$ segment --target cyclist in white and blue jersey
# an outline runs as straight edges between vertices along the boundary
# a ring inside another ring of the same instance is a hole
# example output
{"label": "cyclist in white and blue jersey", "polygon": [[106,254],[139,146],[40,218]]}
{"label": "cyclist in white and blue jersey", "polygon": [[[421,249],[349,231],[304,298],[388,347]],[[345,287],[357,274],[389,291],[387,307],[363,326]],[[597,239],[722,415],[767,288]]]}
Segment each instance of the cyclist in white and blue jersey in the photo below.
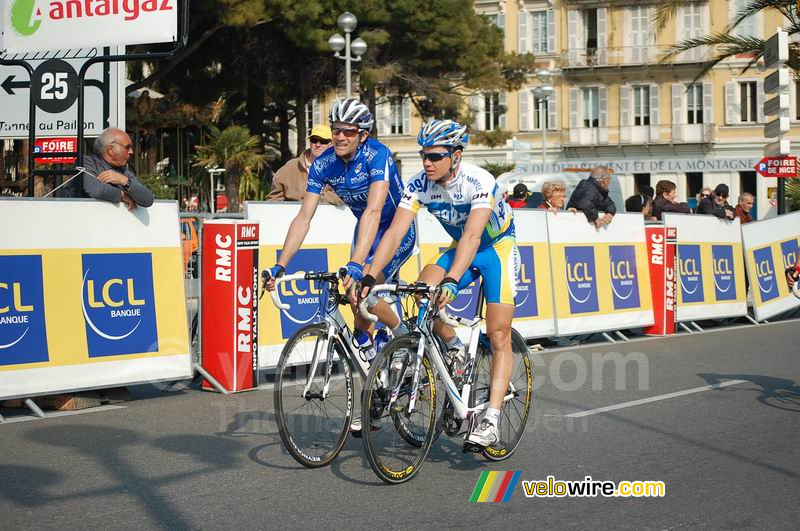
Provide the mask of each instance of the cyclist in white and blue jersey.
{"label": "cyclist in white and blue jersey", "polygon": [[[468,142],[467,127],[451,120],[434,120],[423,127],[418,137],[424,169],[406,184],[399,208],[373,257],[373,267],[379,268],[390,260],[408,228],[413,225],[418,208],[425,204],[430,213],[437,218],[453,240],[451,245],[427,264],[419,276],[419,281],[442,287],[442,296],[438,302],[441,307],[455,299],[459,290],[466,287],[480,275],[487,305],[486,318],[486,332],[491,342],[493,355],[491,373],[490,405],[482,422],[468,437],[468,442],[485,447],[493,445],[499,439],[497,427],[503,398],[507,390],[512,368],[511,326],[515,308],[514,304],[520,260],[516,245],[512,210],[502,199],[503,190],[498,187],[493,176],[484,169],[461,161],[462,153]],[[449,349],[458,348],[455,330],[437,320],[434,330],[448,343]],[[377,280],[366,274],[360,284],[359,295],[363,297]]]}
{"label": "cyclist in white and blue jersey", "polygon": [[[348,289],[366,273],[382,280],[393,278],[413,252],[416,241],[416,227],[412,224],[405,232],[393,256],[377,270],[371,269],[372,256],[385,231],[389,227],[400,201],[403,185],[390,151],[386,146],[368,136],[375,121],[367,106],[356,99],[345,99],[334,104],[329,115],[333,144],[314,161],[309,170],[307,192],[303,197],[301,208],[291,224],[278,262],[270,271],[273,279],[283,275],[292,258],[303,243],[318,205],[323,187],[329,184],[358,220],[353,237],[350,260],[345,266],[348,274],[343,283],[343,288]],[[397,333],[405,333],[404,327],[387,303],[374,299],[370,311],[378,316],[381,322]],[[373,324],[354,311],[355,327],[371,335]],[[267,283],[267,289],[274,290],[274,281]]]}

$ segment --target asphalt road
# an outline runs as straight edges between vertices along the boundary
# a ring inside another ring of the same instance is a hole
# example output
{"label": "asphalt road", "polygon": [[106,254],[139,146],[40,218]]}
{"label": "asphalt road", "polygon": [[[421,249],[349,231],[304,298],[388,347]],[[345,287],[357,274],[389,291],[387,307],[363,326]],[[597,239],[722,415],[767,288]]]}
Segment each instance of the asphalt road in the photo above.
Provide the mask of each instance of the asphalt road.
{"label": "asphalt road", "polygon": [[[485,527],[554,528],[796,528],[800,512],[800,422],[800,322],[794,321],[620,344],[548,351],[537,358],[537,398],[524,440],[510,461],[492,464],[475,455],[462,455],[458,441],[444,438],[437,442],[419,476],[403,486],[389,487],[377,480],[363,456],[360,440],[351,439],[331,467],[311,471],[298,466],[283,449],[274,423],[272,393],[267,390],[227,397],[193,390],[165,393],[147,385],[134,390],[139,398],[120,409],[0,425],[0,526],[5,529],[60,528],[170,529],[199,528]],[[557,480],[652,480],[665,482],[664,498],[526,498],[521,483],[508,503],[468,503],[482,470],[519,470],[522,480],[542,480],[551,475]],[[628,363],[617,372],[613,360],[599,363],[613,351],[627,357]],[[592,410],[655,397],[652,401],[600,412]],[[720,382],[724,387],[696,390]]]}

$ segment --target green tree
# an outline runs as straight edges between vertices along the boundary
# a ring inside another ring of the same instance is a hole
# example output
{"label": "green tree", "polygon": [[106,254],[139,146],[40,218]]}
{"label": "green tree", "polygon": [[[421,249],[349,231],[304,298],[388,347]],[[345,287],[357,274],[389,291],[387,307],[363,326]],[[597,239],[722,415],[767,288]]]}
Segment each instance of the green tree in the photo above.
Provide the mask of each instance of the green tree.
{"label": "green tree", "polygon": [[[260,151],[261,141],[257,136],[251,135],[249,130],[242,126],[231,126],[221,131],[212,125],[208,144],[196,146],[198,154],[195,164],[196,167],[225,167],[225,181],[228,200],[228,212],[239,212],[239,196],[240,182],[242,175],[252,175],[251,171],[263,169],[267,161],[267,157]],[[250,193],[252,186],[248,177],[246,190]]]}
{"label": "green tree", "polygon": [[[684,40],[673,46],[662,61],[669,61],[685,51],[703,46],[708,46],[716,50],[716,55],[707,61],[698,77],[700,77],[723,60],[739,55],[746,55],[751,57],[742,71],[750,69],[763,57],[765,40],[756,37],[737,35],[735,29],[744,21],[760,12],[776,11],[785,17],[789,22],[784,28],[790,36],[800,33],[800,21],[796,15],[796,0],[753,0],[736,13],[731,22],[723,31]],[[690,0],[661,0],[656,11],[655,23],[658,30],[662,29],[668,21],[674,17],[680,7],[694,2]],[[794,70],[796,74],[800,74],[800,43],[790,42],[788,66]]]}

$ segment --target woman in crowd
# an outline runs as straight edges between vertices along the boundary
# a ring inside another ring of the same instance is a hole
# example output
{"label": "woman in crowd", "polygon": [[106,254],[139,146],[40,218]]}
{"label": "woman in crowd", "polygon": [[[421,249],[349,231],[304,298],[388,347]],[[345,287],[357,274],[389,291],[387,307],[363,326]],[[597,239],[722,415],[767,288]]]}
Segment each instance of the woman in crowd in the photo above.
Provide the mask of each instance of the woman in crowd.
{"label": "woman in crowd", "polygon": [[625,202],[625,208],[626,212],[641,212],[646,222],[647,221],[654,221],[656,218],[652,215],[653,205],[652,199],[647,194],[639,193],[628,198]]}
{"label": "woman in crowd", "polygon": [[[555,213],[563,209],[565,204],[565,200],[566,186],[564,182],[560,181],[548,181],[542,184],[541,192],[544,199],[539,208],[548,210]],[[570,212],[576,212],[575,208],[570,208]]]}

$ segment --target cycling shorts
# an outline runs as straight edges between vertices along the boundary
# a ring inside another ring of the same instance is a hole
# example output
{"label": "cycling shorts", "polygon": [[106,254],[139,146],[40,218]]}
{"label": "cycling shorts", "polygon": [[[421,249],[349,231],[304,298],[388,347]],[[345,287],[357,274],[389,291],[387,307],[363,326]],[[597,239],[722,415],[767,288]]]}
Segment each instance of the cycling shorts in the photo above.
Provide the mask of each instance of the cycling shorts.
{"label": "cycling shorts", "polygon": [[[416,222],[414,222],[406,233],[391,260],[383,269],[384,278],[386,282],[395,282],[400,279],[398,274],[400,269],[407,260],[412,256],[416,247],[417,231]],[[364,265],[371,264],[375,252],[386,229],[379,228],[372,246]],[[351,253],[357,239],[359,229],[357,224],[354,232]]]}
{"label": "cycling shorts", "polygon": [[[480,276],[483,281],[483,289],[486,303],[513,304],[517,289],[520,267],[520,257],[515,238],[509,236],[500,239],[484,249],[478,250],[472,262],[460,280],[458,286],[459,290],[464,289]],[[457,242],[453,241],[452,245],[433,259],[429,264],[436,264],[448,272],[455,257]]]}

